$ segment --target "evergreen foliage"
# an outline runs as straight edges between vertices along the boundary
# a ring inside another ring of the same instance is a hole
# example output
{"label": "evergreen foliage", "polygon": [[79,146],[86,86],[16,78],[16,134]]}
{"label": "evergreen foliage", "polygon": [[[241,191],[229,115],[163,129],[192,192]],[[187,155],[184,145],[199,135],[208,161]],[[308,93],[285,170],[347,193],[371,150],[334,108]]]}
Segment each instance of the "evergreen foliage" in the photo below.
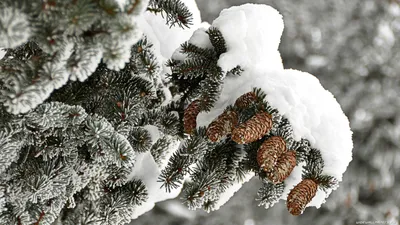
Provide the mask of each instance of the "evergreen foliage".
{"label": "evergreen foliage", "polygon": [[189,10],[183,3],[178,0],[150,0],[148,10],[155,13],[161,13],[161,15],[165,18],[167,23],[171,26],[175,25],[176,24],[181,27],[183,28],[185,27],[189,27],[192,23],[192,14]]}
{"label": "evergreen foliage", "polygon": [[[190,209],[202,208],[208,211],[219,209],[219,198],[226,190],[237,182],[242,182],[245,176],[254,172],[264,180],[268,180],[266,171],[262,170],[257,162],[257,152],[263,142],[273,136],[283,137],[286,147],[296,151],[296,165],[310,158],[310,146],[308,140],[294,141],[293,136],[293,130],[287,118],[282,117],[277,109],[273,108],[268,102],[268,98],[262,90],[256,88],[250,93],[246,94],[238,99],[234,105],[228,107],[224,112],[233,111],[238,114],[238,125],[234,128],[233,133],[242,126],[244,134],[250,137],[249,142],[236,140],[235,136],[227,132],[227,137],[209,140],[209,132],[204,127],[200,127],[182,144],[177,152],[171,157],[167,166],[162,172],[159,180],[167,191],[180,187],[185,177],[189,174],[190,182],[186,182],[183,188],[183,198]],[[224,77],[228,75],[240,75],[241,67],[236,67],[231,71],[223,71],[217,64],[220,55],[227,51],[223,35],[217,28],[211,27],[206,32],[213,48],[203,48],[188,42],[181,45],[181,52],[187,57],[179,60],[175,59],[170,60],[168,64],[173,70],[169,77],[172,84],[172,90],[182,94],[178,101],[182,111],[187,102],[191,103],[186,110],[192,111],[192,105],[196,102],[196,113],[190,113],[195,127],[198,111],[209,111],[217,99]],[[279,198],[284,186],[283,182],[276,185],[270,184],[263,187],[258,192],[260,205],[272,206]],[[256,134],[266,122],[260,117],[262,113],[268,114],[272,126],[263,128],[262,133]],[[249,129],[249,120],[259,120],[254,122],[254,129]],[[305,167],[305,173],[313,173],[311,168]],[[322,168],[323,162],[311,162]]]}
{"label": "evergreen foliage", "polygon": [[275,185],[269,181],[267,180],[263,180],[263,187],[258,190],[256,200],[260,201],[259,206],[263,206],[266,208],[273,206],[277,201],[278,203],[279,199],[283,192],[284,188],[284,183],[280,183]]}
{"label": "evergreen foliage", "polygon": [[[141,38],[141,33],[137,25],[137,17],[144,11],[148,2],[144,0],[128,0],[122,7],[115,0],[73,0],[19,1],[5,0],[0,3],[0,46],[9,50],[1,65],[2,94],[0,100],[9,112],[14,114],[25,113],[46,100],[54,90],[63,86],[70,80],[84,81],[94,72],[101,61],[110,69],[117,70],[123,69],[130,58],[131,46]],[[186,6],[178,0],[160,1],[151,1],[150,6],[157,6],[156,10],[162,10],[167,19],[168,24],[173,25],[186,26],[190,25],[191,15]],[[145,69],[152,70],[154,62],[142,60],[147,65]],[[147,57],[145,54],[139,57]],[[142,45],[146,48],[146,44]]]}
{"label": "evergreen foliage", "polygon": [[[172,104],[163,104],[166,99],[165,87],[161,78],[161,61],[155,57],[153,46],[137,28],[135,19],[147,5],[146,1],[130,0],[120,7],[116,1],[107,0],[91,1],[2,1],[0,19],[0,46],[6,47],[7,53],[0,61],[1,120],[0,127],[0,224],[126,224],[133,218],[135,210],[148,199],[148,188],[141,179],[132,178],[131,172],[135,164],[136,155],[149,151],[160,168],[169,154],[170,146],[182,136],[181,126]],[[176,13],[183,16],[180,22],[167,20],[170,25],[190,25],[191,15],[180,1],[156,1],[167,17],[172,18]]]}
{"label": "evergreen foliage", "polygon": [[[162,60],[158,59],[151,42],[137,27],[137,18],[145,10],[163,15],[168,26],[188,27],[192,22],[192,14],[180,0],[127,0],[122,3],[112,0],[77,0],[16,1],[6,0],[0,3],[0,46],[6,46],[7,54],[0,61],[0,185],[0,224],[124,224],[137,217],[136,210],[153,197],[148,194],[155,188],[146,186],[147,177],[135,177],[136,157],[148,154],[161,172],[158,178],[159,185],[168,192],[183,186],[182,196],[189,209],[202,208],[208,212],[219,208],[224,202],[226,191],[255,174],[264,182],[258,193],[258,201],[267,208],[273,205],[281,196],[285,187],[284,181],[295,165],[304,164],[303,179],[312,181],[323,190],[332,189],[336,184],[335,178],[322,174],[324,163],[318,149],[311,148],[308,140],[295,141],[290,121],[268,103],[268,95],[256,88],[225,109],[225,115],[217,118],[222,121],[216,132],[220,132],[219,137],[211,140],[210,127],[197,127],[196,118],[199,113],[210,111],[219,98],[224,79],[228,76],[239,76],[244,70],[239,66],[225,72],[217,64],[219,57],[228,51],[223,34],[213,26],[206,31],[210,42],[210,48],[200,47],[188,42],[182,44],[181,52],[186,58],[169,60],[170,74],[164,79]],[[291,152],[291,168],[277,180],[270,175],[281,167],[275,165],[279,160],[274,159],[271,168],[263,168],[256,159],[263,143],[277,137],[282,140],[278,157]],[[190,105],[195,105],[193,113],[186,113]],[[180,141],[179,148],[174,152],[173,145]],[[188,130],[184,121],[192,122]],[[307,195],[307,201],[312,199],[313,195]],[[183,118],[190,114],[191,118]]]}
{"label": "evergreen foliage", "polygon": [[171,67],[172,72],[169,76],[172,87],[172,94],[181,93],[184,95],[179,99],[181,108],[182,109],[189,103],[197,99],[200,103],[199,111],[209,111],[217,100],[219,95],[222,83],[222,79],[227,75],[239,75],[241,70],[239,66],[230,71],[223,71],[217,64],[220,55],[226,52],[225,41],[220,31],[216,28],[210,28],[207,32],[213,48],[203,48],[187,42],[181,45],[181,52],[187,56],[184,60],[171,59],[168,63],[168,66]]}

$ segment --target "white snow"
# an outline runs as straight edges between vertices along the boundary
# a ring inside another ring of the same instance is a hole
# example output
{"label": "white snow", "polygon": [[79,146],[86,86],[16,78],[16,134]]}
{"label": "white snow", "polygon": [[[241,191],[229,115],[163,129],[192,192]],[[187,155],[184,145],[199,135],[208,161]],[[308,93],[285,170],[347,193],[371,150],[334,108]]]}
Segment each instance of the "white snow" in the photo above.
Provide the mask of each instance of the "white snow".
{"label": "white snow", "polygon": [[166,211],[169,214],[175,217],[181,218],[187,220],[194,220],[196,217],[196,212],[190,210],[178,200],[173,200],[175,201],[170,201],[160,204],[159,207]]}
{"label": "white snow", "polygon": [[[260,88],[267,94],[267,101],[275,108],[279,110],[280,114],[288,118],[293,128],[295,140],[308,139],[312,147],[320,149],[325,165],[322,175],[330,175],[341,181],[343,174],[352,158],[352,134],[349,123],[340,106],[332,94],[323,88],[316,77],[307,73],[290,69],[283,69],[282,62],[277,51],[283,27],[281,16],[273,8],[262,5],[247,4],[242,6],[231,8],[222,12],[220,16],[212,25],[218,27],[226,40],[228,52],[222,55],[218,63],[224,70],[228,70],[240,64],[245,70],[240,76],[226,77],[223,82],[223,88],[219,99],[211,111],[207,113],[200,113],[197,119],[197,126],[206,126],[221,113],[228,105],[232,105],[239,96],[250,91],[255,87]],[[281,198],[285,200],[288,192],[301,181],[302,169],[300,165],[295,168],[290,177],[285,180],[286,188]],[[330,193],[318,191],[316,196],[308,206],[320,207]]]}
{"label": "white snow", "polygon": [[2,49],[0,49],[0,58],[1,60],[4,56],[6,52]]}
{"label": "white snow", "polygon": [[154,144],[161,136],[162,135],[160,130],[156,126],[152,125],[147,125],[142,128],[146,129],[149,132],[151,139],[152,144]]}
{"label": "white snow", "polygon": [[181,143],[182,142],[173,138],[175,137],[168,135],[166,136],[169,137],[172,142],[171,143],[168,147],[168,150],[166,150],[165,155],[165,159],[160,163],[159,168],[165,168],[167,165],[169,161],[169,159],[173,154],[175,152],[178,150]]}
{"label": "white snow", "polygon": [[164,59],[169,59],[177,48],[183,43],[188,40],[196,29],[200,26],[202,26],[201,21],[200,12],[195,1],[193,0],[181,0],[188,8],[193,15],[192,25],[188,28],[183,29],[178,26],[171,27],[166,24],[166,20],[162,18],[161,14],[156,14],[149,12],[145,12],[144,15],[145,21],[140,21],[139,24],[140,29],[144,32],[147,37],[152,36],[151,40],[154,45],[157,46],[162,55]]}
{"label": "white snow", "polygon": [[143,181],[146,187],[148,195],[148,199],[142,205],[138,206],[135,210],[134,215],[132,215],[132,219],[134,219],[141,215],[150,210],[154,207],[155,203],[169,199],[177,197],[181,190],[180,188],[172,189],[171,192],[167,192],[164,188],[160,188],[160,183],[156,181],[161,173],[161,169],[157,165],[152,156],[150,152],[147,152],[138,154],[136,157],[136,161],[133,170],[132,170],[130,178],[139,179]]}
{"label": "white snow", "polygon": [[223,205],[240,189],[244,183],[248,182],[253,176],[254,178],[254,173],[252,172],[248,172],[244,177],[242,182],[239,182],[235,181],[232,186],[228,187],[227,190],[226,190],[219,195],[219,199],[216,202],[213,208],[213,210],[217,210]]}
{"label": "white snow", "polygon": [[[138,26],[147,38],[153,45],[153,52],[159,63],[157,64],[162,65],[161,80],[164,81],[165,79],[165,74],[170,73],[170,68],[166,66],[166,61],[170,59],[175,50],[180,47],[181,44],[188,40],[196,29],[200,27],[207,27],[207,23],[201,23],[201,19],[200,12],[195,1],[196,0],[181,0],[188,8],[193,15],[192,25],[187,28],[182,29],[178,26],[168,27],[170,26],[166,24],[166,20],[160,14],[156,14],[149,12],[145,12],[143,15],[145,16],[136,19]],[[172,100],[172,96],[167,88],[163,90],[167,99],[161,105],[167,105]]]}
{"label": "white snow", "polygon": [[[224,71],[228,71],[239,65],[244,69],[250,68],[271,69],[283,69],[282,59],[278,50],[280,40],[283,30],[283,23],[282,16],[276,10],[269,6],[265,5],[246,4],[241,6],[236,6],[223,10],[218,18],[212,23],[211,27],[216,27],[221,31],[227,46],[227,52],[221,55],[218,61],[218,65]],[[203,48],[211,48],[212,46],[206,31],[210,26],[206,23],[202,23],[199,27],[193,34],[189,42]],[[181,52],[181,48],[177,48],[173,55],[173,59],[182,60],[186,57]]]}
{"label": "white snow", "polygon": [[227,45],[227,52],[221,55],[218,64],[224,71],[228,71],[239,65],[244,69],[259,67],[265,69],[283,69],[282,61],[278,49],[284,26],[282,17],[276,9],[266,5],[246,4],[239,6],[232,7],[222,11],[217,19],[212,23],[212,27],[218,28],[222,33]]}
{"label": "white snow", "polygon": [[[195,31],[194,32],[192,36],[188,41],[190,43],[202,48],[212,48],[212,45],[209,39],[209,37],[206,31],[209,28],[206,26],[202,26],[204,27],[201,27]],[[182,51],[182,48],[180,47],[176,49],[172,56],[173,59],[178,60],[183,60],[187,57],[186,56]]]}

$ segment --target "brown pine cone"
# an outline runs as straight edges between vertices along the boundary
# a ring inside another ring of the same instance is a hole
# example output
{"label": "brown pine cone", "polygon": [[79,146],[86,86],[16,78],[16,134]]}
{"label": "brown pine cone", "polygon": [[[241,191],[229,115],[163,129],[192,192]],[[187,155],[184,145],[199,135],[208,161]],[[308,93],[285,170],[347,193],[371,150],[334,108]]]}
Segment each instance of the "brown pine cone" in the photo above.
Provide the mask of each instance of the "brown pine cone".
{"label": "brown pine cone", "polygon": [[276,165],[272,170],[271,172],[267,173],[267,176],[270,180],[272,182],[275,184],[281,183],[282,182],[289,176],[296,165],[296,152],[292,150],[286,152],[279,157],[277,161]]}
{"label": "brown pine cone", "polygon": [[197,123],[196,121],[197,117],[200,112],[200,102],[199,100],[195,100],[185,109],[184,114],[184,132],[190,134],[194,133],[193,132],[196,128]]}
{"label": "brown pine cone", "polygon": [[286,152],[286,144],[285,140],[281,137],[277,136],[273,136],[264,141],[257,151],[257,160],[258,164],[264,171],[268,172],[272,170],[275,166],[280,156],[285,152]]}
{"label": "brown pine cone", "polygon": [[292,189],[289,194],[287,198],[287,208],[289,212],[293,215],[301,215],[304,210],[306,206],[313,198],[316,194],[318,188],[318,184],[313,180],[309,179],[304,179],[306,180],[303,180]]}
{"label": "brown pine cone", "polygon": [[252,91],[253,92],[249,92],[245,94],[244,94],[238,98],[235,102],[234,106],[242,109],[246,108],[256,101],[257,99],[257,98],[256,94]]}
{"label": "brown pine cone", "polygon": [[225,112],[218,116],[218,118],[211,123],[208,128],[206,133],[208,137],[212,142],[216,142],[220,140],[223,137],[231,133],[235,126],[237,126],[238,122],[238,114],[234,111],[225,111]]}
{"label": "brown pine cone", "polygon": [[239,144],[250,143],[255,141],[261,138],[266,134],[269,132],[272,127],[272,117],[269,113],[265,112],[259,112],[254,116],[234,129],[232,133],[232,140]]}

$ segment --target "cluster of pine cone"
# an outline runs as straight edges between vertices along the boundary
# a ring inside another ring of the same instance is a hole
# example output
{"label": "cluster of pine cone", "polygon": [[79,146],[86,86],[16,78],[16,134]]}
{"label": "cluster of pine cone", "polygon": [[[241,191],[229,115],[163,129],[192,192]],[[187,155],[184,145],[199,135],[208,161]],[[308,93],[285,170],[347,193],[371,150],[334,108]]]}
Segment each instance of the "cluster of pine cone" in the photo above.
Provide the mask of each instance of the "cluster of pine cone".
{"label": "cluster of pine cone", "polygon": [[[259,111],[252,117],[239,125],[239,111],[248,107],[255,103],[260,101],[256,93],[253,91],[242,95],[235,102],[234,106],[230,109],[226,110],[220,115],[208,126],[206,134],[210,141],[217,142],[226,136],[231,135],[231,139],[239,144],[247,144],[259,140],[269,133],[273,125],[272,115],[265,111]],[[286,146],[286,142],[282,136],[271,136],[262,143],[257,152],[257,162],[261,169],[265,171],[268,178],[272,183],[276,184],[281,183],[289,176],[296,165],[296,152],[293,150],[288,150]],[[318,187],[317,181],[309,179],[305,179],[293,188],[289,194],[287,200],[287,207],[290,213],[294,215],[300,215],[308,204],[316,194]],[[196,122],[197,116],[200,112],[200,100],[195,100],[185,109],[184,116],[184,129],[186,133],[191,134],[196,128]]]}

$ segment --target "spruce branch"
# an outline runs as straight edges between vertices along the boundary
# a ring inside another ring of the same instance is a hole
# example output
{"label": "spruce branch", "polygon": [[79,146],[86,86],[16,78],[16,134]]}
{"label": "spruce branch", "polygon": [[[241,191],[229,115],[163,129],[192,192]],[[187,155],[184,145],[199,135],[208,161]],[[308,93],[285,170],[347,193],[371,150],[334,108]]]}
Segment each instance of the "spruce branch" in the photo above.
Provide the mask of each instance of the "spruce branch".
{"label": "spruce branch", "polygon": [[151,146],[152,146],[150,133],[145,129],[140,127],[135,127],[129,132],[128,136],[128,140],[135,151],[140,152],[144,152],[150,150]]}
{"label": "spruce branch", "polygon": [[116,16],[116,15],[120,10],[120,9],[117,2],[113,1],[101,0],[95,0],[100,9],[104,11],[106,15],[112,16]]}
{"label": "spruce branch", "polygon": [[309,153],[306,161],[306,165],[302,168],[304,168],[303,179],[311,179],[316,180],[321,174],[323,170],[324,166],[324,162],[322,158],[322,156],[319,150],[314,148],[312,148]]}
{"label": "spruce branch", "polygon": [[189,58],[193,58],[198,57],[205,59],[211,59],[209,58],[216,59],[218,58],[215,51],[211,49],[202,48],[197,46],[193,44],[188,42],[184,42],[181,46],[180,52],[187,55]]}
{"label": "spruce branch", "polygon": [[167,191],[171,192],[171,189],[176,188],[181,184],[185,175],[191,171],[190,166],[195,163],[198,159],[202,158],[206,152],[205,150],[209,149],[207,141],[204,138],[206,130],[205,128],[200,128],[195,131],[190,139],[184,140],[178,150],[179,151],[174,152],[169,161],[165,169],[163,169],[159,178],[157,182],[162,182],[162,187],[165,187]]}
{"label": "spruce branch", "polygon": [[285,183],[274,184],[265,179],[263,179],[263,185],[258,191],[256,201],[260,201],[259,206],[264,206],[265,208],[269,208],[279,201],[280,198],[283,193],[285,187]]}
{"label": "spruce branch", "polygon": [[170,137],[164,136],[156,141],[151,148],[150,151],[157,165],[161,167],[161,166],[166,159],[167,151],[168,147],[171,145],[171,141],[172,142]]}
{"label": "spruce branch", "polygon": [[19,140],[13,137],[14,136],[14,132],[9,130],[3,129],[1,129],[0,132],[0,174],[4,174],[3,173],[11,164],[12,163],[18,159],[18,155],[20,152],[22,145],[19,141]]}
{"label": "spruce branch", "polygon": [[140,205],[147,200],[148,196],[148,194],[144,183],[140,180],[133,180],[131,181],[130,181],[125,185],[117,190],[118,191],[125,195],[128,199],[130,204],[136,205]]}
{"label": "spruce branch", "polygon": [[213,210],[215,202],[219,201],[219,196],[236,182],[241,182],[240,174],[244,174],[247,172],[240,168],[245,153],[240,148],[239,150],[233,141],[228,140],[217,144],[213,149],[214,150],[206,153],[203,158],[199,159],[190,173],[191,181],[184,188],[184,194],[183,198],[189,207],[190,209],[205,208],[208,210]]}
{"label": "spruce branch", "polygon": [[289,149],[295,150],[296,152],[297,165],[301,162],[302,162],[306,161],[308,156],[311,149],[309,141],[303,138],[299,141],[293,141],[290,146]]}
{"label": "spruce branch", "polygon": [[244,72],[244,68],[243,70],[239,65],[230,70],[227,74],[227,76],[239,76]]}
{"label": "spruce branch", "polygon": [[227,51],[225,40],[221,32],[218,28],[214,27],[210,27],[206,32],[209,36],[210,41],[214,48],[218,57]]}
{"label": "spruce branch", "polygon": [[338,181],[335,177],[327,175],[320,175],[316,180],[319,186],[318,187],[322,190],[326,192],[331,189],[336,189],[338,186]]}
{"label": "spruce branch", "polygon": [[167,24],[171,27],[175,25],[177,25],[182,28],[188,28],[192,23],[193,17],[192,19],[192,14],[189,10],[186,5],[179,0],[150,0],[149,5],[147,10],[154,13],[161,13],[161,14],[166,20],[166,24]]}

